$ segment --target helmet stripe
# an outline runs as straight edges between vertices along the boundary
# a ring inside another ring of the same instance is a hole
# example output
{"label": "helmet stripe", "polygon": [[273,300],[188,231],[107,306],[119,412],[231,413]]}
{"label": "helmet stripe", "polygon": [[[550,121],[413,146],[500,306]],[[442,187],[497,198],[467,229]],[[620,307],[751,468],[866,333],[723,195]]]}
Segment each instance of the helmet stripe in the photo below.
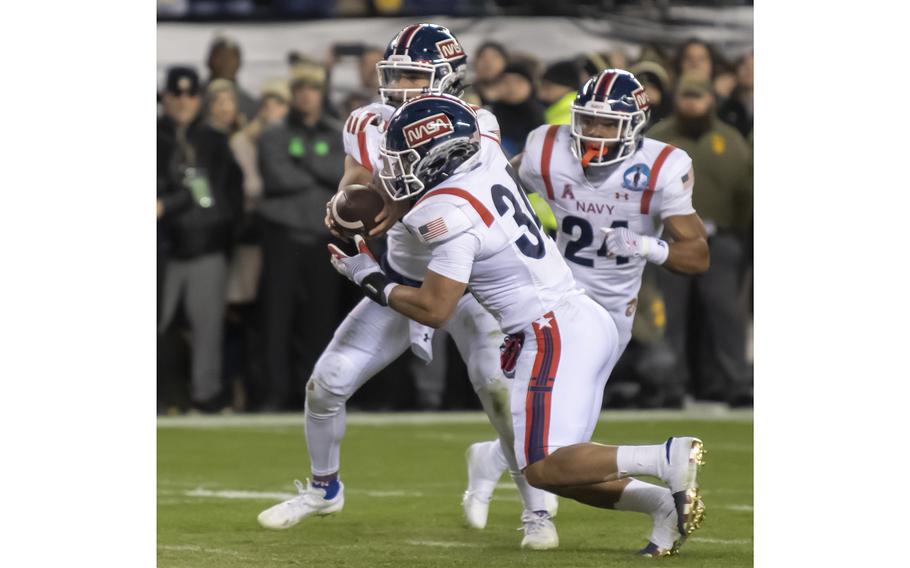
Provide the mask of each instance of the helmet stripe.
{"label": "helmet stripe", "polygon": [[617,73],[610,71],[612,72],[604,72],[599,81],[594,94],[596,98],[602,98],[606,99],[617,77]]}
{"label": "helmet stripe", "polygon": [[396,43],[395,53],[401,55],[406,54],[415,33],[423,24],[412,24],[406,28],[400,33],[398,41]]}

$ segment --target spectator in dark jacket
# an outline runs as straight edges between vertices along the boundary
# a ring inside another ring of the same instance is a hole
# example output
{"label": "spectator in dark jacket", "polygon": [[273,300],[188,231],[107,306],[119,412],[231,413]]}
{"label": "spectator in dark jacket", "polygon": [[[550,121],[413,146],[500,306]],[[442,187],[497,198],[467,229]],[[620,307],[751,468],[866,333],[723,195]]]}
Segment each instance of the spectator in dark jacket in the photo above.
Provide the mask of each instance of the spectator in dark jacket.
{"label": "spectator in dark jacket", "polygon": [[340,125],[323,115],[321,102],[325,85],[325,70],[321,66],[310,64],[297,67],[291,85],[290,111],[284,121],[265,130],[258,140],[259,163],[264,192],[259,211],[262,220],[263,267],[260,294],[263,318],[264,365],[265,387],[260,396],[262,409],[274,411],[300,407],[303,399],[303,386],[321,352],[327,344],[338,322],[339,283],[335,272],[326,259],[326,246],[331,237],[324,227],[325,205],[334,193],[343,174],[344,154]]}
{"label": "spectator in dark jacket", "polygon": [[515,64],[510,64],[504,70],[499,80],[499,90],[501,94],[501,98],[491,105],[491,110],[498,120],[500,127],[502,149],[509,158],[522,152],[528,133],[545,122],[544,111],[541,104],[536,99],[532,75],[523,65]]}
{"label": "spectator in dark jacket", "polygon": [[227,255],[232,243],[234,229],[242,208],[242,174],[232,155],[226,136],[206,125],[199,115],[200,87],[198,75],[191,68],[178,68],[168,70],[164,100],[165,115],[159,120],[157,138],[158,216],[166,247],[159,333],[168,332],[181,305],[188,320],[192,339],[191,404],[199,410],[219,410],[225,403],[221,381],[221,350],[227,269]]}
{"label": "spectator in dark jacket", "polygon": [[496,42],[488,41],[479,46],[473,58],[473,76],[472,87],[484,105],[488,105],[498,98],[497,82],[502,72],[509,62],[509,57],[505,47]]}

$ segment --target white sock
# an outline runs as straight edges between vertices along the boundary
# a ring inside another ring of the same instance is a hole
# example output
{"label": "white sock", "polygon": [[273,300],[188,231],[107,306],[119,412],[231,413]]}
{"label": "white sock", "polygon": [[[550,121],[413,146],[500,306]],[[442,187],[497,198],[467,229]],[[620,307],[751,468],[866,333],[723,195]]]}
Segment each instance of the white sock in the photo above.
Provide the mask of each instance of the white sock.
{"label": "white sock", "polygon": [[509,471],[513,481],[517,487],[520,494],[524,509],[526,511],[534,512],[547,510],[545,499],[546,492],[540,489],[534,487],[529,484],[522,473]]}
{"label": "white sock", "polygon": [[669,489],[632,478],[630,482],[625,488],[615,506],[616,510],[641,512],[642,513],[652,514],[660,510],[665,503],[669,502],[672,506],[673,502]]}
{"label": "white sock", "polygon": [[617,510],[641,512],[651,515],[653,522],[649,540],[661,548],[670,548],[679,536],[675,521],[676,517],[676,511],[674,501],[670,492],[667,488],[632,479],[623,492],[615,507]]}
{"label": "white sock", "polygon": [[662,444],[657,445],[637,446],[618,446],[617,451],[617,469],[625,475],[646,475],[663,478],[664,467],[666,463],[666,447]]}

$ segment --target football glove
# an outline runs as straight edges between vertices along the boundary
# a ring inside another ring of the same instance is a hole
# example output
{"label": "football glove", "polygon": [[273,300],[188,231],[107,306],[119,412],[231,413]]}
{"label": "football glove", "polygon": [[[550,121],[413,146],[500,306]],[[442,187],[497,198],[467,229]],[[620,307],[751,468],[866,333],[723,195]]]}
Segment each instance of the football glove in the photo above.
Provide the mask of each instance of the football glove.
{"label": "football glove", "polygon": [[355,235],[354,241],[359,253],[353,256],[348,256],[332,243],[327,246],[330,253],[330,262],[337,271],[362,288],[367,297],[383,306],[388,306],[388,295],[396,284],[389,280],[369,250],[363,238],[359,235]]}
{"label": "football glove", "polygon": [[625,227],[607,228],[599,228],[606,236],[606,245],[609,256],[617,256],[641,258],[659,265],[665,262],[669,254],[669,246],[665,241],[649,236],[638,234]]}

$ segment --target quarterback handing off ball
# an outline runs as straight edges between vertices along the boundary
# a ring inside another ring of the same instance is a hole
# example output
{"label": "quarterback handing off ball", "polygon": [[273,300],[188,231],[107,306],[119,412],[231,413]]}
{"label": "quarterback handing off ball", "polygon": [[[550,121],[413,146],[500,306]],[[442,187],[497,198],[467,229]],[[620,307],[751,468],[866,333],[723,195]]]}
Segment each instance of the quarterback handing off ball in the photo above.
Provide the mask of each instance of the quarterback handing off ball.
{"label": "quarterback handing off ball", "polygon": [[349,185],[342,189],[331,202],[330,211],[331,216],[346,237],[351,238],[358,234],[365,238],[376,225],[374,219],[382,211],[384,204],[382,197],[374,190],[364,185]]}

